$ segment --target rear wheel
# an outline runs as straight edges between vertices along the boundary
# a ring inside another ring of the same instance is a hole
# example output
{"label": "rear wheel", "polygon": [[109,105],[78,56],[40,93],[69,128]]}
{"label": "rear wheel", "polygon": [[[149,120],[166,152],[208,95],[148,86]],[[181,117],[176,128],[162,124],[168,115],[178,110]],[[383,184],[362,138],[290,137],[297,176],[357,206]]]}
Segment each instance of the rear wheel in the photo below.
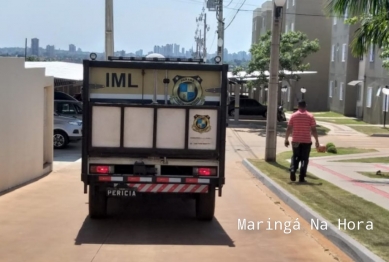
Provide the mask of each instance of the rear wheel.
{"label": "rear wheel", "polygon": [[214,216],[215,206],[215,191],[216,191],[214,186],[210,186],[208,191],[210,192],[206,193],[199,194],[196,200],[196,215],[197,219],[206,221],[210,221],[212,220]]}
{"label": "rear wheel", "polygon": [[107,213],[107,198],[104,191],[100,191],[98,186],[91,186],[89,192],[89,217],[92,219],[97,219],[106,217]]}

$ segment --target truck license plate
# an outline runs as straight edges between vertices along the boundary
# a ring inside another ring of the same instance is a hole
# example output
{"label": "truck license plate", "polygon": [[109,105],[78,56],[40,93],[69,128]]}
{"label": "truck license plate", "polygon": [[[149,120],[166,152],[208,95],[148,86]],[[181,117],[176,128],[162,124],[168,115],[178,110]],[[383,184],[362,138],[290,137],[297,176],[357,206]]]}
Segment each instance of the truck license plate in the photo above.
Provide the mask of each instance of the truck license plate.
{"label": "truck license plate", "polygon": [[107,196],[122,197],[136,197],[136,191],[133,189],[124,189],[112,188],[108,188],[107,191]]}

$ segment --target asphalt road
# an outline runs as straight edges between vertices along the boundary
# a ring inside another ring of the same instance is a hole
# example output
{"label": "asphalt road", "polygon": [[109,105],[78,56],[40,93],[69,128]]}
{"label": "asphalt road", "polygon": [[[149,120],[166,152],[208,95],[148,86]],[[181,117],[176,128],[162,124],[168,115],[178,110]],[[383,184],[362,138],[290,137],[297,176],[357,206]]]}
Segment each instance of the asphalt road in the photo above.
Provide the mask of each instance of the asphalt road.
{"label": "asphalt road", "polygon": [[[91,221],[87,214],[87,195],[83,193],[83,185],[80,180],[80,144],[75,144],[64,150],[56,150],[54,170],[51,174],[33,183],[0,197],[0,262],[78,262],[169,261],[175,262],[208,261],[327,261],[352,261],[339,250],[306,223],[245,170],[241,163],[243,157],[256,157],[250,147],[250,135],[258,137],[246,132],[243,138],[237,133],[229,129],[227,136],[227,165],[226,184],[223,190],[223,196],[217,198],[215,218],[213,222],[200,222],[194,219],[194,202],[156,197],[145,199],[118,200],[114,199],[109,203],[109,218],[101,221]],[[296,230],[287,235],[281,230],[270,231],[263,228],[250,231],[238,229],[238,218],[256,221],[295,221],[297,217],[301,223],[300,230]]]}

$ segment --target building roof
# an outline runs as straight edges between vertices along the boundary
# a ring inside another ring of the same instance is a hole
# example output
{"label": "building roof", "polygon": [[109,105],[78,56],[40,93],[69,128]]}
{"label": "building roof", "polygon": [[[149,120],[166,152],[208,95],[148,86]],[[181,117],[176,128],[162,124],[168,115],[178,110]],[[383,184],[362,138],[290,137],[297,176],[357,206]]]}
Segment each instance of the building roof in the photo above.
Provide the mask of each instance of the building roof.
{"label": "building roof", "polygon": [[83,65],[81,64],[65,62],[60,62],[54,61],[56,62],[25,62],[25,68],[45,68],[45,75],[47,76],[51,76],[55,78],[57,78],[69,80],[82,81],[83,79]]}

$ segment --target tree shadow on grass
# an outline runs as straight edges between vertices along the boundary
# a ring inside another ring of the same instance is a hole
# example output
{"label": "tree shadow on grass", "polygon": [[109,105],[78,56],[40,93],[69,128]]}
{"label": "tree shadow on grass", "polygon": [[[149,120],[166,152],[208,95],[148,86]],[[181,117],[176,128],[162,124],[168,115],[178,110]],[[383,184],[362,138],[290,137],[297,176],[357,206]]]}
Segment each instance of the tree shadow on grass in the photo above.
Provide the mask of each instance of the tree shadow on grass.
{"label": "tree shadow on grass", "polygon": [[[258,133],[258,135],[262,137],[266,137],[266,122],[262,122],[264,123],[259,123],[255,125],[251,126],[245,127],[245,129],[240,129],[234,131],[238,132],[254,133]],[[283,122],[277,124],[277,136],[284,136],[286,132],[287,128],[287,123]],[[318,136],[323,136],[327,135],[327,131],[324,129],[322,129],[320,125],[317,125],[317,130]]]}

